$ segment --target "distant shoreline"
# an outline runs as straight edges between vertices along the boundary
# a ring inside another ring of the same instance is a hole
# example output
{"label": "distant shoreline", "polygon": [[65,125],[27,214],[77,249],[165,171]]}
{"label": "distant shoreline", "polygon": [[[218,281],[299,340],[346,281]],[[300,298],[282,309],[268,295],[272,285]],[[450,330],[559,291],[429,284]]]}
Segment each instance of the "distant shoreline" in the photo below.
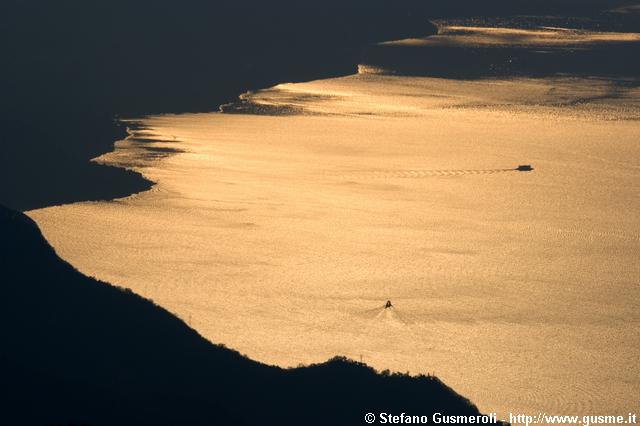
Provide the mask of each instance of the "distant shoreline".
{"label": "distant shoreline", "polygon": [[[353,54],[353,66],[349,73],[345,67],[338,65],[334,68],[325,69],[312,76],[303,79],[289,78],[255,87],[259,84],[253,84],[241,90],[233,98],[223,100],[218,106],[217,110],[222,113],[243,113],[245,106],[243,95],[251,92],[265,89],[283,83],[308,81],[346,76],[357,74],[360,66],[371,66],[383,70],[385,57],[384,49],[395,40],[384,40],[381,45],[376,45],[380,41],[365,44],[361,46],[359,55],[361,62],[357,61],[358,55]],[[462,26],[505,26],[503,28],[534,29],[551,25],[562,20],[557,17],[530,17],[492,18],[481,18],[441,20],[432,21],[435,31],[418,37],[423,39],[438,35],[450,22]],[[444,78],[480,78],[503,75],[490,67],[501,60],[507,60],[512,53],[507,52],[504,58],[490,56],[483,61],[479,55],[473,55],[469,57],[470,63],[457,66],[463,73],[458,75],[455,70],[437,69],[439,62],[445,63],[451,62],[451,58],[441,57],[442,53],[436,51],[431,53],[430,65],[433,76]],[[600,22],[587,18],[576,18],[566,24],[570,27],[595,30],[615,29],[615,22],[610,20]],[[137,117],[124,119],[118,123],[122,125],[126,121],[131,130],[124,130],[123,138],[117,140],[136,139],[136,130],[140,130],[145,127],[140,123],[143,119],[154,114],[148,114]],[[148,186],[137,190],[132,190],[124,197],[146,192],[157,184],[138,172],[130,171],[143,179]],[[509,67],[505,70],[507,75],[518,76],[517,71]],[[368,64],[367,59],[383,59],[381,64]],[[453,61],[465,61],[457,52]],[[176,111],[167,114],[183,114],[191,111]],[[122,197],[105,197],[102,201],[112,200]],[[610,60],[594,61],[598,63],[611,64]],[[536,74],[543,76],[546,71],[536,70]],[[581,64],[588,63],[590,59],[586,58]],[[408,63],[410,72],[414,64]],[[398,66],[401,61],[394,57]],[[474,72],[473,62],[477,63]],[[587,73],[594,70],[584,69]],[[103,154],[113,151],[113,144],[111,151],[107,151]],[[214,108],[208,112],[215,112]]]}
{"label": "distant shoreline", "polygon": [[[26,211],[84,201],[106,201],[121,198],[149,190],[154,185],[139,173],[99,164],[92,160],[113,150],[115,142],[128,136],[118,121],[120,117],[141,117],[162,113],[180,113],[214,111],[222,104],[235,100],[241,93],[273,86],[282,82],[299,82],[348,75],[356,70],[359,55],[363,48],[374,42],[435,33],[435,28],[425,17],[415,16],[405,17],[397,11],[386,26],[374,25],[376,16],[365,16],[345,27],[350,39],[341,40],[316,23],[304,30],[299,40],[284,44],[277,42],[281,34],[266,35],[263,42],[273,51],[265,52],[251,45],[245,53],[243,41],[219,58],[230,63],[229,67],[220,67],[216,56],[204,59],[206,66],[215,70],[209,75],[198,68],[154,66],[153,60],[165,65],[167,59],[158,52],[142,53],[140,63],[149,55],[155,81],[147,82],[143,65],[136,75],[136,70],[102,81],[97,95],[89,88],[84,91],[72,74],[60,77],[64,81],[48,83],[56,90],[33,107],[27,103],[29,96],[42,97],[38,87],[33,86],[34,93],[23,97],[25,112],[13,107],[10,114],[0,120],[7,142],[0,153],[6,165],[0,172],[0,179],[14,181],[15,185],[0,187],[0,204],[22,211]],[[23,96],[16,91],[16,98]],[[196,71],[197,79],[191,76]]]}
{"label": "distant shoreline", "polygon": [[[383,41],[425,36],[438,32],[428,19],[448,19],[454,16],[511,16],[530,13],[565,16],[567,23],[576,21],[572,16],[609,17],[606,0],[549,2],[537,7],[496,0],[480,8],[476,2],[460,0],[465,6],[376,1],[341,5],[337,2],[292,7],[286,2],[269,5],[257,1],[248,12],[241,5],[200,3],[184,8],[161,2],[165,6],[149,8],[146,2],[93,4],[72,0],[64,8],[49,2],[9,2],[0,23],[3,39],[15,41],[7,46],[7,61],[2,68],[3,100],[0,104],[0,179],[11,184],[0,187],[0,204],[23,211],[83,201],[111,200],[149,189],[151,184],[136,173],[100,165],[89,160],[113,150],[113,142],[127,136],[114,123],[116,117],[140,117],[153,114],[213,111],[221,104],[235,100],[241,92],[268,87],[283,82],[299,82],[347,75],[353,72],[364,47]],[[636,14],[618,13],[612,20],[618,27],[627,29],[640,28]]]}

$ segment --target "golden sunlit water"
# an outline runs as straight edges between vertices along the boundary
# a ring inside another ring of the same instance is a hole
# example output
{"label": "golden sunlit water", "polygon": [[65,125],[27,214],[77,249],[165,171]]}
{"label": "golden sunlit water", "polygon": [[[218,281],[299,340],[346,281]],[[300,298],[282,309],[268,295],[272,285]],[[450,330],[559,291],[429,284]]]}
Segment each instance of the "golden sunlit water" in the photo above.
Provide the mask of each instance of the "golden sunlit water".
{"label": "golden sunlit water", "polygon": [[[286,366],[322,361],[342,354],[375,367],[413,373],[434,373],[485,411],[509,418],[507,413],[622,414],[637,410],[640,391],[640,317],[637,308],[640,297],[640,91],[595,78],[496,79],[472,81],[375,74],[362,65],[360,75],[282,86],[243,95],[241,112],[153,116],[131,124],[131,134],[98,162],[137,170],[158,184],[150,191],[109,202],[85,202],[29,212],[60,255],[84,273],[137,292],[174,312],[211,341],[224,344],[260,361]],[[520,165],[532,165],[533,172],[513,170]],[[389,299],[394,308],[383,309]]]}

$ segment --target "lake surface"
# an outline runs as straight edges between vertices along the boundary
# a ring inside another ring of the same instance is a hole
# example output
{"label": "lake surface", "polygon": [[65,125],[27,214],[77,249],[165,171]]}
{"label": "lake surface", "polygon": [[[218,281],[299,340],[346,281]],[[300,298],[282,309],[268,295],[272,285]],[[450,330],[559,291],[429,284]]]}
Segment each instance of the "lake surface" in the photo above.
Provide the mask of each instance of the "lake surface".
{"label": "lake surface", "polygon": [[[394,73],[392,64],[362,64],[358,75],[298,84],[284,84],[251,94],[215,113],[154,116],[131,122],[130,136],[96,161],[141,172],[158,184],[150,191],[113,201],[79,203],[28,212],[60,255],[84,273],[134,291],[169,309],[213,342],[222,343],[262,362],[287,366],[319,362],[341,354],[382,369],[435,374],[486,411],[508,418],[508,412],[563,414],[624,414],[637,410],[640,391],[640,285],[640,91],[633,82],[594,76],[497,77],[474,80],[437,78]],[[635,42],[636,35],[556,33],[556,38],[531,31],[514,39],[510,30],[478,28],[460,38],[455,33],[442,43],[484,44],[509,43],[558,47],[557,38],[575,37],[571,43]],[[433,43],[425,39],[396,42],[399,48]],[[515,171],[519,165],[532,165],[533,171]],[[394,308],[383,309],[389,299]]]}

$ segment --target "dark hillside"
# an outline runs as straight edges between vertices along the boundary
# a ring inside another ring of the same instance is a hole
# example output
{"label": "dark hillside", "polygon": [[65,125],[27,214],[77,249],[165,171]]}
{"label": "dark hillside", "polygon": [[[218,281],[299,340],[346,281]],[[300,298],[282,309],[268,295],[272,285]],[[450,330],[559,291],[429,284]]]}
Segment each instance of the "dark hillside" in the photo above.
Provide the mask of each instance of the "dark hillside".
{"label": "dark hillside", "polygon": [[137,295],[84,276],[56,256],[31,219],[18,212],[0,207],[0,265],[2,297],[0,301],[0,374],[3,378],[1,424],[189,425],[220,424],[319,425],[362,424],[366,412],[408,413],[430,415],[434,412],[465,414],[478,413],[473,405],[434,377],[415,377],[379,374],[365,365],[338,358],[320,365],[286,370],[254,362],[229,349],[208,342],[170,313]]}

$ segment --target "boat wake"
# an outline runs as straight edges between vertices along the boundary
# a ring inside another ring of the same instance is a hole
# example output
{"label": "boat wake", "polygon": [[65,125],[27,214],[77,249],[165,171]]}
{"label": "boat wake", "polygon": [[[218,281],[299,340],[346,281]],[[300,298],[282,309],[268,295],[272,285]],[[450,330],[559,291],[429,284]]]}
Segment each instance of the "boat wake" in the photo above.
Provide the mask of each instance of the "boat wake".
{"label": "boat wake", "polygon": [[515,168],[481,169],[421,169],[389,170],[355,171],[350,173],[338,174],[333,177],[348,180],[394,179],[420,179],[434,177],[450,177],[472,175],[486,175],[516,172],[526,172],[534,170],[530,165],[521,165]]}

